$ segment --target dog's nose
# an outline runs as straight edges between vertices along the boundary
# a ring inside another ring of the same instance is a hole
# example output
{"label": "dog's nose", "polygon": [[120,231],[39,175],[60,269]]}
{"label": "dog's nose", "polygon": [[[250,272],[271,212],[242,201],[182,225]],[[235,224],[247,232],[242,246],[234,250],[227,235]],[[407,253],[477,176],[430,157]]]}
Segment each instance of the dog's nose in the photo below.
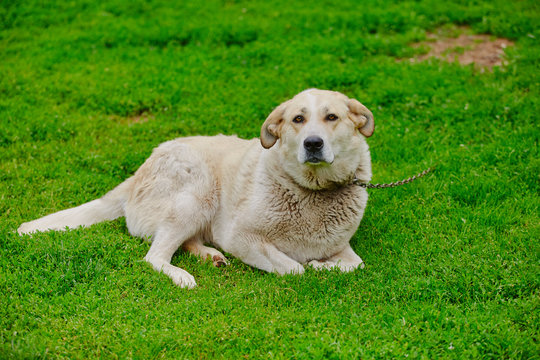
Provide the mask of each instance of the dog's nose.
{"label": "dog's nose", "polygon": [[312,152],[317,151],[322,149],[324,145],[324,143],[323,139],[318,136],[308,136],[304,141],[304,148],[309,151]]}

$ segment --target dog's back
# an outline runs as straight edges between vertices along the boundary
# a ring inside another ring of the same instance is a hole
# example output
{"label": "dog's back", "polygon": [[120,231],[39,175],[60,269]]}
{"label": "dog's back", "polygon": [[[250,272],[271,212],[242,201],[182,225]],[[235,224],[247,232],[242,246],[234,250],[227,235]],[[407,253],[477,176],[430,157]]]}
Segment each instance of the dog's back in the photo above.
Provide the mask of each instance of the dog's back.
{"label": "dog's back", "polygon": [[208,194],[213,192],[212,188],[218,185],[222,187],[234,183],[238,165],[250,147],[261,148],[257,139],[246,140],[233,136],[218,135],[211,137],[202,136],[182,138],[166,142],[160,145],[137,171],[134,175],[102,197],[76,207],[60,211],[32,221],[24,223],[18,228],[18,233],[23,234],[51,230],[61,231],[69,228],[86,227],[99,222],[110,220],[125,216],[131,234],[137,236],[151,237],[161,219],[151,220],[156,213],[162,215],[162,210],[172,203],[187,200],[181,198],[183,194],[195,191]]}

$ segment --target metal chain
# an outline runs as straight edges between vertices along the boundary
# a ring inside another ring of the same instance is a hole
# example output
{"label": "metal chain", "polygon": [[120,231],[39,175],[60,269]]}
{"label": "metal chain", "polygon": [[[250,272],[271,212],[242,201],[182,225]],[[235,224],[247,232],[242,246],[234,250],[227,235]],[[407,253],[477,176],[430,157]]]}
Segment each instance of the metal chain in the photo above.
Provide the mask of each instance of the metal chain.
{"label": "metal chain", "polygon": [[354,184],[364,188],[374,188],[378,189],[383,188],[389,188],[396,187],[402,185],[407,184],[415,180],[424,176],[433,170],[432,168],[428,168],[420,173],[407,179],[402,180],[397,182],[389,183],[378,184],[364,183],[360,182],[360,180],[355,178],[352,182]]}

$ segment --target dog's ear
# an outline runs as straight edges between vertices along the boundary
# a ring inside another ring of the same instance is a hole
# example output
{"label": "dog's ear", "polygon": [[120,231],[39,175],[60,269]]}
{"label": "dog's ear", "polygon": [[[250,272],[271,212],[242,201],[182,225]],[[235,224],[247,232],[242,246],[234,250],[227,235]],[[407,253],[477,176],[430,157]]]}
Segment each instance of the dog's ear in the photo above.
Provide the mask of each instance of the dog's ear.
{"label": "dog's ear", "polygon": [[369,137],[373,134],[374,130],[374,119],[373,115],[369,109],[362,104],[356,99],[348,99],[347,103],[349,110],[349,117],[356,127],[364,136]]}
{"label": "dog's ear", "polygon": [[283,121],[283,117],[288,101],[283,103],[274,109],[267,118],[263,124],[261,129],[261,133],[260,140],[263,147],[267,149],[271,147],[275,144],[277,140],[280,136],[280,128]]}

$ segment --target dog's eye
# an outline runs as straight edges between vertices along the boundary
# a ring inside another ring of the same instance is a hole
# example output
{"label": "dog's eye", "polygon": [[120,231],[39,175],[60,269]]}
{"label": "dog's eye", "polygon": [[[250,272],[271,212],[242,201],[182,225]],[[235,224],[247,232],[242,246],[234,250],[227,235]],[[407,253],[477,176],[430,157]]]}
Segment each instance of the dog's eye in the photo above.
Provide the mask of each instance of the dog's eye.
{"label": "dog's eye", "polygon": [[304,122],[305,119],[304,118],[302,115],[297,115],[293,120],[294,123],[300,123]]}
{"label": "dog's eye", "polygon": [[330,121],[334,121],[338,119],[338,117],[334,114],[329,114],[326,116],[326,120]]}

